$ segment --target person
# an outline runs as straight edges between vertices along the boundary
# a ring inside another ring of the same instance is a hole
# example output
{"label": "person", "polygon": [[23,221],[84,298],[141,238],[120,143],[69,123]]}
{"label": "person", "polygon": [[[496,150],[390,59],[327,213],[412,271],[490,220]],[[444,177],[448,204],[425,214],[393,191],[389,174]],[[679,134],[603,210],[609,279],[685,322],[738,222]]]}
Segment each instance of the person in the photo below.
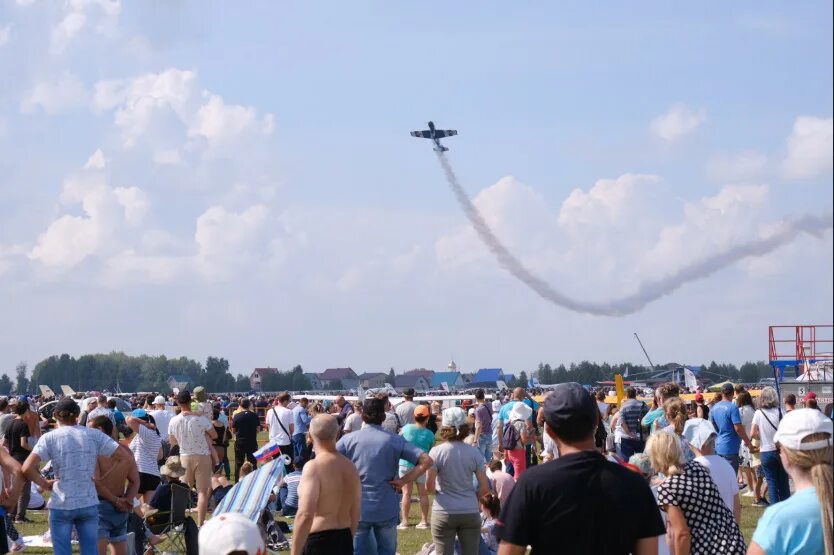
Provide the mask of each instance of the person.
{"label": "person", "polygon": [[485,460],[491,459],[492,453],[492,421],[493,419],[492,412],[485,398],[485,393],[483,389],[477,389],[475,392],[475,397],[477,404],[475,411],[475,425],[474,430],[478,448]]}
{"label": "person", "polygon": [[601,389],[597,391],[595,396],[597,405],[600,412],[601,418],[604,422],[608,420],[608,411],[609,405],[605,402],[606,396],[606,392]]}
{"label": "person", "polygon": [[[227,481],[230,476],[230,464],[228,458],[228,448],[231,437],[231,433],[227,425],[228,419],[224,422],[220,415],[224,414],[218,405],[214,405],[212,411],[211,424],[217,435],[213,443],[213,447],[220,461],[220,465],[224,472]],[[215,469],[216,474],[219,469]]]}
{"label": "person", "polygon": [[299,498],[298,491],[304,465],[308,462],[301,456],[296,456],[293,460],[292,471],[282,478],[279,484],[279,498],[281,506],[281,514],[284,516],[293,516],[297,513],[299,504]]}
{"label": "person", "polygon": [[665,427],[669,423],[665,420],[663,404],[670,398],[679,397],[680,389],[676,383],[672,382],[666,382],[656,388],[654,397],[652,410],[648,411],[642,419],[641,424],[651,432],[657,429]]}
{"label": "person", "polygon": [[308,411],[309,400],[305,397],[302,397],[299,402],[292,410],[294,431],[292,436],[293,450],[295,457],[302,456],[305,449],[306,437],[312,417]]}
{"label": "person", "polygon": [[818,410],[817,401],[817,394],[813,391],[808,391],[802,399],[802,401],[806,408],[813,408]]}
{"label": "person", "polygon": [[[521,386],[513,389],[511,398],[507,403],[502,406],[498,412],[497,425],[499,431],[498,436],[498,451],[503,453],[505,448],[503,442],[504,433],[510,418],[509,414],[515,405],[522,402],[526,397],[526,392]],[[515,475],[513,464],[510,460],[506,460],[509,464],[508,469],[509,473]],[[532,417],[527,421],[527,427],[528,431],[532,430]],[[526,462],[526,445],[527,441],[521,444],[524,451],[524,458]]]}
{"label": "person", "polygon": [[343,396],[340,395],[335,398],[334,406],[337,412],[336,417],[340,427],[344,426],[346,424],[346,420],[349,415],[354,412],[354,406],[347,402]]}
{"label": "person", "polygon": [[733,384],[725,383],[721,388],[722,400],[714,405],[710,412],[709,419],[716,428],[718,435],[716,442],[716,453],[726,459],[737,473],[739,468],[739,452],[742,441],[751,453],[755,450],[748,437],[741,420],[741,416],[738,407],[733,401],[735,390]]}
{"label": "person", "polygon": [[344,421],[342,433],[346,434],[360,430],[362,426],[362,411],[361,404],[357,402],[354,408],[347,416]]}
{"label": "person", "polygon": [[496,555],[498,550],[498,539],[495,533],[495,526],[496,520],[500,515],[500,510],[501,504],[498,496],[489,492],[479,499],[481,512],[481,549],[479,553],[486,555]]}
{"label": "person", "polygon": [[96,406],[88,412],[86,424],[87,427],[92,427],[92,420],[101,415],[107,416],[113,422],[113,439],[117,441],[118,437],[117,424],[113,410],[109,409],[107,396],[102,394],[97,397],[96,402]]}
{"label": "person", "polygon": [[[109,457],[97,456],[96,468],[93,479],[99,500],[98,509],[98,555],[106,555],[108,544],[112,546],[114,555],[127,555],[128,519],[133,507],[133,500],[139,493],[141,482],[140,473],[132,451],[121,444],[118,449],[126,455],[122,460],[115,461]],[[92,428],[100,431],[107,436],[113,436],[112,423],[104,414],[91,419]],[[156,467],[155,457],[152,464]]]}
{"label": "person", "polygon": [[[469,432],[466,413],[460,407],[451,407],[443,411],[440,434],[443,442],[430,450],[429,455],[434,465],[430,471],[429,484],[437,482],[437,491],[432,508],[431,531],[436,553],[440,555],[454,555],[456,540],[460,541],[460,555],[478,555],[481,521],[478,500],[489,492],[484,459],[478,449],[462,442]],[[520,402],[514,409],[526,406]]]}
{"label": "person", "polygon": [[291,459],[293,455],[292,438],[294,433],[293,414],[291,410],[287,408],[290,400],[290,396],[288,392],[282,392],[276,397],[274,405],[267,413],[266,418],[266,424],[268,431],[270,441],[276,444],[280,447],[282,454],[287,454]]}
{"label": "person", "polygon": [[633,455],[643,451],[645,443],[641,421],[649,412],[648,406],[642,401],[636,399],[637,392],[634,387],[628,386],[625,391],[626,395],[626,400],[622,405],[619,412],[619,417],[615,423],[620,429],[620,438],[618,454],[622,459],[627,460]]}
{"label": "person", "polygon": [[7,397],[0,397],[0,442],[5,443],[5,438],[12,423],[16,415],[11,410],[12,406]]}
{"label": "person", "polygon": [[[251,403],[249,399],[242,399],[240,405],[242,410],[233,417],[233,424],[236,435],[236,440],[234,445],[235,467],[234,472],[235,482],[240,481],[240,471],[241,465],[248,461],[253,467],[257,467],[257,462],[254,456],[254,452],[258,450],[257,437],[258,430],[260,426],[260,420],[257,415],[251,411]],[[290,454],[292,450],[286,451],[282,447],[281,451],[285,454]]]}
{"label": "person", "polygon": [[196,486],[198,494],[197,509],[197,525],[201,527],[205,519],[212,487],[211,478],[213,473],[212,462],[213,449],[211,444],[216,438],[216,434],[209,420],[201,416],[196,415],[191,412],[191,396],[189,390],[182,390],[176,397],[181,412],[170,420],[169,427],[169,441],[171,445],[179,447],[180,460],[186,470],[185,482],[191,486]]}
{"label": "person", "polygon": [[556,442],[560,456],[552,462],[533,467],[519,478],[502,510],[495,528],[500,541],[498,555],[523,555],[531,545],[533,555],[552,553],[555,545],[564,553],[594,553],[647,555],[657,553],[657,539],[665,530],[650,489],[640,476],[621,465],[608,461],[596,450],[594,441],[595,429],[600,423],[600,413],[592,396],[578,383],[563,383],[556,386],[544,399],[545,432]]}
{"label": "person", "polygon": [[526,446],[529,440],[529,422],[532,411],[529,406],[522,402],[515,402],[507,415],[501,439],[505,457],[513,469],[512,474],[517,481],[527,468]]}
{"label": "person", "polygon": [[[20,463],[13,458],[5,446],[0,445],[0,523],[5,523],[5,533],[0,533],[0,553],[17,552],[24,550],[26,546],[22,537],[17,531],[10,513],[16,509],[18,500],[20,496],[20,489],[26,481],[22,471]],[[8,544],[11,539],[12,545]]]}
{"label": "person", "polygon": [[653,468],[667,477],[658,487],[658,505],[666,512],[668,520],[667,541],[673,553],[714,553],[718,545],[722,554],[744,554],[746,549],[745,541],[731,511],[725,504],[717,487],[704,466],[695,461],[685,462],[679,439],[676,435],[663,431],[652,434],[647,443],[646,450]]}
{"label": "person", "polygon": [[768,487],[768,500],[771,505],[787,499],[790,495],[789,478],[782,464],[774,438],[782,417],[781,411],[778,407],[777,393],[773,387],[764,387],[761,392],[759,398],[759,408],[754,414],[751,429],[751,435],[759,441],[760,462],[761,469]]}
{"label": "person", "polygon": [[[428,453],[435,443],[435,434],[426,428],[429,415],[429,408],[425,405],[415,405],[414,422],[403,427],[401,434],[406,440],[420,448],[423,452]],[[421,511],[421,521],[415,526],[419,529],[428,529],[429,500],[426,485],[426,474],[415,479]],[[402,498],[401,515],[399,529],[406,529],[408,525],[408,516],[410,512],[413,484],[409,483],[405,487]],[[406,459],[399,459],[399,477],[405,476],[414,465]]]}
{"label": "person", "polygon": [[766,509],[754,531],[748,555],[800,554],[805,555],[829,554],[834,553],[834,528],[832,489],[834,482],[832,476],[832,438],[834,432],[831,419],[816,410],[806,408],[794,410],[787,414],[780,423],[774,439],[780,448],[779,454],[783,465],[795,485],[795,494],[788,499]]}
{"label": "person", "polygon": [[[754,496],[754,492],[756,480],[755,473],[752,468],[752,456],[747,446],[742,443],[740,446],[739,459],[740,472],[746,483],[748,491],[742,494],[749,497]],[[755,407],[753,403],[751,394],[747,391],[744,391],[735,398],[737,403],[745,431],[750,438],[752,444],[752,422],[755,411]]]}
{"label": "person", "polygon": [[153,409],[148,413],[153,417],[156,427],[159,432],[163,450],[160,465],[166,460],[170,452],[170,445],[168,441],[169,436],[168,427],[171,419],[174,415],[167,410],[165,397],[161,395],[157,395],[153,400]]}
{"label": "person", "polygon": [[711,423],[702,419],[688,419],[683,430],[683,436],[688,443],[695,456],[694,460],[706,468],[717,487],[724,503],[733,514],[736,523],[740,524],[741,509],[738,486],[735,473],[729,463],[723,458],[714,453],[714,447],[717,434]]}
{"label": "person", "polygon": [[791,412],[791,411],[795,410],[796,402],[797,402],[796,395],[792,393],[790,393],[785,396],[784,401],[785,409],[785,413]]}
{"label": "person", "polygon": [[384,402],[385,410],[385,418],[381,426],[385,430],[393,434],[398,434],[402,426],[398,415],[395,411],[389,399],[388,395],[384,393],[380,393],[376,397]]}
{"label": "person", "polygon": [[[30,411],[28,400],[19,398],[14,408],[15,417],[10,426],[6,438],[6,445],[12,457],[21,464],[25,462],[32,449],[29,442],[30,430],[25,417]],[[14,520],[15,524],[27,523],[31,522],[26,516],[31,490],[31,485],[29,481],[25,481],[19,490],[19,497],[17,501],[17,507],[10,513],[10,517]]]}
{"label": "person", "polygon": [[134,434],[129,446],[138,466],[140,479],[139,492],[143,502],[148,503],[153,496],[154,492],[160,483],[160,478],[158,461],[162,449],[160,434],[154,425],[150,423],[150,415],[143,409],[135,409],[129,418],[126,418],[125,424]]}
{"label": "person", "polygon": [[436,434],[438,430],[437,422],[441,415],[441,404],[437,401],[433,401],[430,406],[430,414],[428,422],[427,427],[432,433]]}
{"label": "person", "polygon": [[695,454],[689,446],[689,442],[682,436],[688,417],[685,404],[678,396],[667,400],[664,404],[664,415],[665,419],[669,424],[661,429],[680,438],[682,451],[683,451],[685,462],[689,462],[695,458]]}
{"label": "person", "polygon": [[314,416],[310,424],[310,432],[317,457],[305,464],[299,487],[299,504],[294,525],[291,555],[349,555],[354,553],[354,536],[357,532],[360,517],[361,487],[359,475],[356,468],[349,459],[337,451],[336,441],[341,430],[336,416],[321,414]]}
{"label": "person", "polygon": [[[489,472],[488,476],[492,482],[494,491],[502,505],[506,503],[515,484],[515,479],[503,470],[501,461],[497,459],[492,459],[487,466]],[[494,516],[497,518],[497,514]]]}
{"label": "person", "polygon": [[263,555],[267,553],[267,547],[258,524],[240,513],[229,512],[219,515],[211,519],[200,529],[198,537],[198,551],[200,555]]}
{"label": "person", "polygon": [[[364,425],[359,431],[348,434],[341,438],[336,445],[337,451],[353,462],[360,475],[362,484],[362,498],[360,518],[354,540],[354,551],[359,554],[374,553],[381,555],[393,555],[396,551],[399,504],[398,493],[404,485],[412,482],[427,471],[433,460],[418,447],[408,442],[402,437],[383,430],[381,425],[385,417],[384,401],[372,398],[364,401],[362,408],[362,417]],[[400,458],[410,462],[416,466],[400,478],[398,472]]]}
{"label": "person", "polygon": [[[73,399],[65,398],[56,403],[53,414],[58,428],[41,437],[24,463],[21,470],[27,479],[34,482],[43,490],[52,492],[47,504],[49,524],[54,553],[58,555],[70,555],[72,551],[71,537],[73,527],[77,530],[80,555],[97,555],[99,501],[93,479],[99,456],[112,457],[116,463],[121,464],[133,458],[120,449],[113,439],[98,430],[77,425],[80,409]],[[40,474],[39,464],[52,461],[55,479],[48,480]]]}
{"label": "person", "polygon": [[415,410],[418,406],[414,401],[415,390],[412,388],[408,388],[403,391],[404,401],[397,406],[396,413],[399,421],[400,427],[404,427],[405,425],[414,423]]}

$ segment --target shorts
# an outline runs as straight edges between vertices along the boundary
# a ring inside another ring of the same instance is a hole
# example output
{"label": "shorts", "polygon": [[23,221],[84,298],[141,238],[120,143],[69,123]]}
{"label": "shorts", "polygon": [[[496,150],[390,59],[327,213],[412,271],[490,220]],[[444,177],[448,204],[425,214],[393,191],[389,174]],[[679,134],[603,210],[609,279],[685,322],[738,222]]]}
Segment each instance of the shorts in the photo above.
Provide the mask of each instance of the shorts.
{"label": "shorts", "polygon": [[117,508],[107,501],[100,500],[98,507],[99,518],[98,521],[98,540],[107,540],[112,543],[119,543],[127,540],[129,512],[121,512]]}
{"label": "shorts", "polygon": [[210,492],[212,488],[212,482],[211,480],[213,472],[211,455],[182,455],[180,458],[182,463],[185,468],[185,475],[183,479],[185,483],[191,486],[196,486],[197,491]]}
{"label": "shorts", "polygon": [[[414,483],[419,484],[425,484],[427,479],[427,473],[423,473],[423,474],[414,480]],[[402,466],[399,466],[399,477],[402,477],[408,472],[413,469]]]}
{"label": "shorts", "polygon": [[139,474],[140,478],[138,494],[143,494],[147,492],[152,492],[156,490],[159,485],[161,481],[160,476],[156,476],[148,473],[144,473],[140,472]]}
{"label": "shorts", "polygon": [[354,551],[352,535],[349,528],[328,530],[310,533],[305,544],[303,551],[303,555],[352,555]]}

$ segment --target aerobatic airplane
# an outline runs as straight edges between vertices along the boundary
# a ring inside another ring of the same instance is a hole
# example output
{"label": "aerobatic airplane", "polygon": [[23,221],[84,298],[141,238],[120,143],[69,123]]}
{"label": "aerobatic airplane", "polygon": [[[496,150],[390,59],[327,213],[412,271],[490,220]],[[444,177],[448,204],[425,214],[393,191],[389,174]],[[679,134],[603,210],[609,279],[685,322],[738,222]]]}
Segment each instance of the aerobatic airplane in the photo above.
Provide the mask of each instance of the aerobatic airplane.
{"label": "aerobatic airplane", "polygon": [[457,130],[444,130],[436,129],[433,122],[429,120],[428,125],[429,129],[420,131],[412,131],[411,136],[430,139],[435,143],[434,150],[437,152],[444,152],[450,150],[441,144],[439,140],[446,137],[457,135]]}

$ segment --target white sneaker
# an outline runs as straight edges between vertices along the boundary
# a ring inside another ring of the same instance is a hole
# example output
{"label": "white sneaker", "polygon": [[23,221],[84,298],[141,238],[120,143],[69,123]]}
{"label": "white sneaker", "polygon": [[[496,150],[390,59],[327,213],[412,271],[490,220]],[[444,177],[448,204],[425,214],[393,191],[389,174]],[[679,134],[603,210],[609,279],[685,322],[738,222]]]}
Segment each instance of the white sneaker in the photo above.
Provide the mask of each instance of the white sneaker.
{"label": "white sneaker", "polygon": [[406,530],[410,527],[405,523],[402,523],[397,526],[398,531],[399,530]]}
{"label": "white sneaker", "polygon": [[740,494],[741,496],[748,497],[755,497],[755,493],[751,490],[749,490],[745,492]]}

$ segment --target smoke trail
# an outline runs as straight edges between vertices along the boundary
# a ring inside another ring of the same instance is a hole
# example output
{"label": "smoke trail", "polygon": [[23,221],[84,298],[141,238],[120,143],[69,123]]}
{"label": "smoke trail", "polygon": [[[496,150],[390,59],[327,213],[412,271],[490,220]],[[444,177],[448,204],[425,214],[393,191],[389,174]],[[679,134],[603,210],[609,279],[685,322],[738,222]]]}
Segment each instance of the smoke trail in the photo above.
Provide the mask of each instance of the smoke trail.
{"label": "smoke trail", "polygon": [[622,316],[637,312],[650,303],[670,294],[688,282],[704,278],[729,265],[745,258],[763,255],[791,242],[803,233],[818,235],[834,226],[834,215],[830,214],[808,216],[784,222],[780,229],[773,233],[710,255],[687,265],[670,275],[659,279],[642,282],[634,293],[618,298],[605,301],[584,301],[574,299],[556,290],[552,286],[530,272],[507,248],[495,235],[462,187],[443,152],[437,152],[438,159],[445,173],[448,183],[458,202],[480,238],[495,256],[502,267],[523,282],[544,299],[569,310],[581,313],[606,316]]}

